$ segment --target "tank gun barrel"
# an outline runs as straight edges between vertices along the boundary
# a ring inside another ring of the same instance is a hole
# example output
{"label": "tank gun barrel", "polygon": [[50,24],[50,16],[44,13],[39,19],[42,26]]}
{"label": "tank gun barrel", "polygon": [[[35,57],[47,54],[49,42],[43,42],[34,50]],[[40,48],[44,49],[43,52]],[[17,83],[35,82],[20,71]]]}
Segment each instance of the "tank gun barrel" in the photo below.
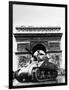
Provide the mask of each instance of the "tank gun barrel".
{"label": "tank gun barrel", "polygon": [[32,58],[33,56],[36,62],[37,58],[38,57],[34,56],[34,55],[28,48],[24,48],[28,51],[28,53],[32,55]]}
{"label": "tank gun barrel", "polygon": [[28,52],[29,54],[33,55],[33,53],[31,53],[31,51],[29,49],[25,48]]}

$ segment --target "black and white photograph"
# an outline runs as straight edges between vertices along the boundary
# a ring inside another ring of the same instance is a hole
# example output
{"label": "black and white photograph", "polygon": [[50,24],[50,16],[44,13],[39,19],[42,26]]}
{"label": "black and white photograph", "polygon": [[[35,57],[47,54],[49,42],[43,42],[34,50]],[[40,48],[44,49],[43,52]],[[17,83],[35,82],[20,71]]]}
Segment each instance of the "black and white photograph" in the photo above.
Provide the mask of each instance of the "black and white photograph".
{"label": "black and white photograph", "polygon": [[10,1],[9,4],[9,82],[10,88],[31,87],[50,86],[62,85],[66,85],[67,83],[67,47],[66,49],[67,41],[67,5],[59,4],[38,3],[26,2],[14,2]]}

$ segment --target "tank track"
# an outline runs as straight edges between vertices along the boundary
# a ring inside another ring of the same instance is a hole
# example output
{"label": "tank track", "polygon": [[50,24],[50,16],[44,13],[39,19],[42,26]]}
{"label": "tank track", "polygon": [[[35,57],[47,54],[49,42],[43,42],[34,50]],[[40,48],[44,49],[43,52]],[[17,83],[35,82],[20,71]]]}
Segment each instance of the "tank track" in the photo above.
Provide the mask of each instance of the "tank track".
{"label": "tank track", "polygon": [[33,73],[34,79],[35,80],[39,82],[48,81],[48,80],[52,80],[56,79],[57,75],[58,75],[57,71],[53,70],[48,70],[50,69],[46,70],[48,69],[42,69],[36,68],[38,69],[35,69]]}

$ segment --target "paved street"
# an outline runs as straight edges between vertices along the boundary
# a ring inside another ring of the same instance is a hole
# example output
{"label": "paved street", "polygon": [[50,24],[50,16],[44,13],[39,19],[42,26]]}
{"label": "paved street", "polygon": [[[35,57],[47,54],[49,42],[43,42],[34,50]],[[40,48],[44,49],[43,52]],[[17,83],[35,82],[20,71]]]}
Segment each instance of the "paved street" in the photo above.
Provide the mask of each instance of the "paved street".
{"label": "paved street", "polygon": [[65,81],[65,76],[59,76],[55,79],[57,80],[51,81],[39,82],[25,82],[21,83],[16,80],[13,81],[13,86],[23,86],[32,85],[36,85],[47,84],[60,83],[64,83]]}

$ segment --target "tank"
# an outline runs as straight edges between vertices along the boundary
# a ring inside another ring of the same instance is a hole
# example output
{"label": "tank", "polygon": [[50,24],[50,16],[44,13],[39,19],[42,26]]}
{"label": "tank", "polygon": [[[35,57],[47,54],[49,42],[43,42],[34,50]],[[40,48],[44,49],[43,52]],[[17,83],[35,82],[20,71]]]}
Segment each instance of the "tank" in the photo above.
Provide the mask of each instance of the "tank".
{"label": "tank", "polygon": [[39,59],[35,56],[34,55],[34,54],[30,52],[31,51],[26,48],[26,50],[27,50],[29,54],[31,54],[34,59],[34,61],[30,62],[29,65],[27,65],[23,67],[22,68],[17,70],[17,71],[14,72],[14,78],[18,80],[20,82],[28,81],[32,81],[43,82],[44,81],[56,79],[56,78],[58,74],[57,70],[57,66],[54,64],[50,62],[49,63],[49,58],[47,57],[44,59],[37,60]]}

